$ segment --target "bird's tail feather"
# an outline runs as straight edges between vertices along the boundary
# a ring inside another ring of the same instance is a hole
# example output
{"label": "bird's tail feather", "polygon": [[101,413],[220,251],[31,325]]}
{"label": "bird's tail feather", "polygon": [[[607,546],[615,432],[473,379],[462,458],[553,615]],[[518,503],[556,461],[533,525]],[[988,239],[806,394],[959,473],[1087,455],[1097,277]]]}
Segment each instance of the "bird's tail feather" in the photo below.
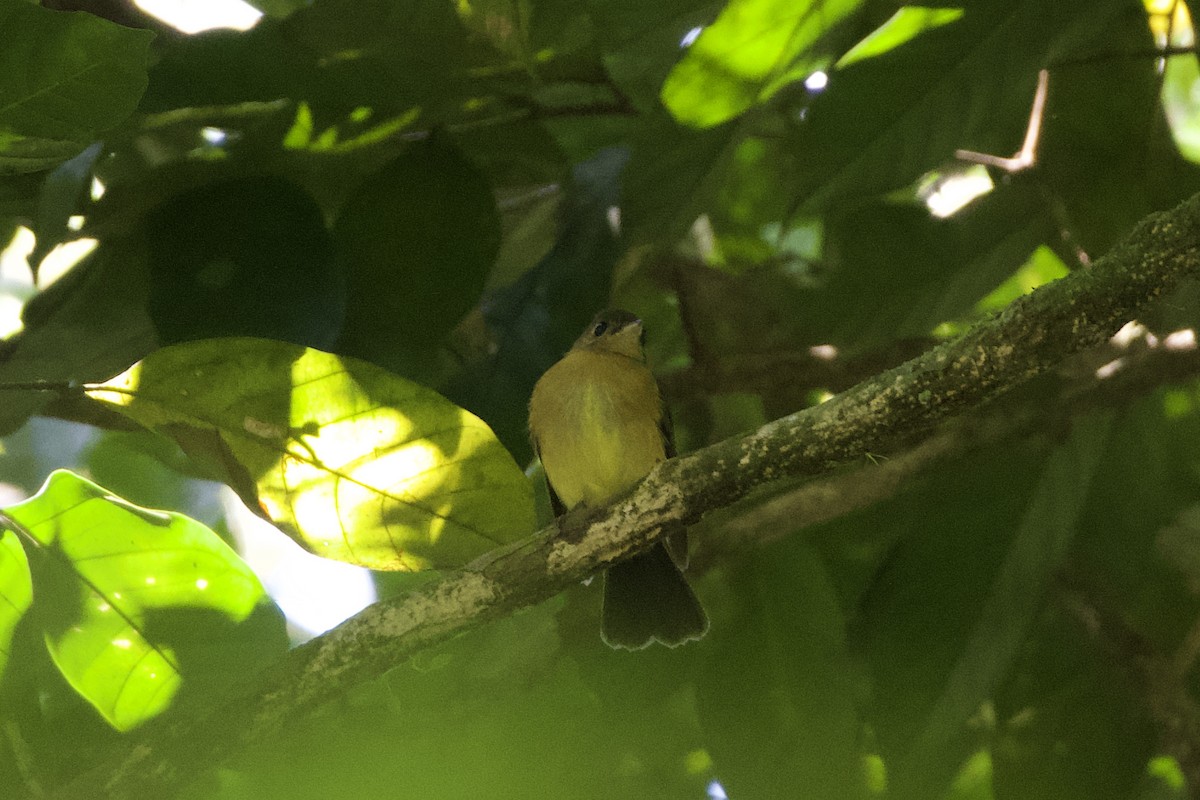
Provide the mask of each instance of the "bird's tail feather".
{"label": "bird's tail feather", "polygon": [[708,628],[708,618],[696,596],[665,546],[660,542],[647,552],[609,568],[605,576],[601,634],[608,646],[620,649],[638,650],[645,647],[655,640],[672,647],[703,637]]}

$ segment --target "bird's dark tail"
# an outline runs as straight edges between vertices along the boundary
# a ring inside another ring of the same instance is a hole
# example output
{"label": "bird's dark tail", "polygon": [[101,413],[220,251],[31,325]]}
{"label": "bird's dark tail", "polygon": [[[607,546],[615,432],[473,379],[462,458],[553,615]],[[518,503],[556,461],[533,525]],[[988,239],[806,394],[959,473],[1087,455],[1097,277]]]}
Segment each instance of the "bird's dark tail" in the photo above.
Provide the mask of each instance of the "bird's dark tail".
{"label": "bird's dark tail", "polygon": [[613,648],[635,650],[642,649],[654,641],[673,647],[702,637],[708,629],[708,618],[699,601],[665,546],[660,542],[647,552],[609,568],[605,576],[601,633],[604,641]]}

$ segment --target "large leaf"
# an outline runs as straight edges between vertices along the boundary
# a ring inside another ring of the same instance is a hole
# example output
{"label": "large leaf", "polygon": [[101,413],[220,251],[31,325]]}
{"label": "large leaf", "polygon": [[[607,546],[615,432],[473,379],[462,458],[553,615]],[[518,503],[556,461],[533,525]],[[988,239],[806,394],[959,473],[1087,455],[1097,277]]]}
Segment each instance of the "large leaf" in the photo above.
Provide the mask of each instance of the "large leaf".
{"label": "large leaf", "polygon": [[969,314],[975,303],[1019,269],[1039,244],[1056,239],[1053,219],[1040,192],[1025,184],[1016,184],[987,195],[951,217],[939,220],[919,206],[869,202],[827,218],[823,258],[812,290],[805,290],[805,307],[811,309],[798,324],[809,343],[828,342],[841,346],[862,348],[888,340],[926,336],[937,324]]}
{"label": "large leaf", "polygon": [[1039,72],[1053,55],[1060,54],[1128,7],[1124,0],[1044,2],[1024,0],[1016,3],[969,4],[963,18],[921,36],[881,56],[856,63],[832,74],[827,89],[813,100],[789,142],[801,166],[793,192],[796,207],[809,211],[907,186],[924,173],[953,158],[957,148],[1009,155],[1020,147]]}
{"label": "large leaf", "polygon": [[530,484],[485,423],[428,389],[360,361],[283,343],[256,339],[216,339],[162,348],[113,380],[89,390],[90,397],[112,406],[141,424],[173,438],[191,455],[205,462],[247,502],[316,554],[387,571],[459,566],[494,547],[532,533],[534,523]]}
{"label": "large leaf", "polygon": [[800,796],[848,799],[865,796],[859,741],[861,724],[855,704],[854,678],[845,640],[845,623],[835,590],[820,559],[809,545],[793,538],[754,555],[734,576],[739,615],[731,623],[713,632],[715,650],[707,657],[697,692],[698,711],[715,764],[715,771],[732,796],[746,799]]}
{"label": "large leaf", "polygon": [[15,629],[32,602],[32,587],[27,558],[14,532],[0,530],[0,678],[11,656],[11,647]]}
{"label": "large leaf", "polygon": [[[1077,422],[1068,441],[1048,457],[1001,558],[994,559],[1005,530],[988,543],[975,533],[965,537],[962,528],[947,527],[921,545],[923,564],[909,559],[918,553],[911,547],[885,571],[883,592],[898,591],[887,601],[876,590],[875,600],[890,603],[877,622],[890,627],[886,634],[877,633],[870,646],[878,693],[876,719],[887,764],[889,789],[897,799],[939,796],[972,750],[969,719],[996,690],[1021,650],[1046,591],[1068,548],[1110,427],[1107,416]],[[1016,496],[996,497],[1011,509]],[[983,497],[969,498],[981,509]],[[961,516],[964,522],[976,517],[974,513]],[[951,543],[950,535],[963,539],[959,544]]]}
{"label": "large leaf", "polygon": [[662,88],[662,102],[679,121],[699,127],[710,127],[730,120],[788,81],[801,79],[825,63],[828,57],[816,52],[813,48],[831,28],[844,20],[862,4],[861,0],[731,0],[712,25],[705,28],[667,78]]}
{"label": "large leaf", "polygon": [[341,331],[345,299],[344,278],[318,205],[310,195],[291,182],[275,177],[249,177],[215,182],[179,194],[149,211],[145,216],[149,280],[147,308],[163,344],[224,336],[256,336],[329,349]]}
{"label": "large leaf", "polygon": [[[1200,169],[1179,155],[1160,103],[1164,79],[1160,64],[1142,59],[1097,60],[1083,68],[1052,73],[1039,152],[1039,176],[1060,204],[1061,218],[1068,221],[1073,244],[1094,257],[1107,251],[1146,214],[1173,206],[1200,189]],[[1115,51],[1140,52],[1156,47],[1143,16],[1133,13],[1106,34],[1104,47]],[[1198,321],[1194,314],[1181,324],[1189,327]]]}
{"label": "large leaf", "polygon": [[89,14],[56,12],[19,0],[0,0],[0,174],[44,169],[76,154],[98,135],[122,122],[135,108],[146,86],[149,45],[152,35],[148,31],[126,28]]}
{"label": "large leaf", "polygon": [[359,107],[387,116],[417,108],[434,121],[443,113],[457,117],[471,116],[480,109],[478,86],[472,86],[468,72],[472,59],[487,62],[491,50],[473,50],[453,4],[432,0],[396,3],[391,0],[315,0],[284,19],[265,19],[247,33],[215,31],[176,41],[152,70],[143,110],[166,111],[185,106],[201,106],[287,98],[309,101],[320,119],[326,112],[339,116]]}
{"label": "large leaf", "polygon": [[333,230],[349,261],[347,324],[339,350],[372,360],[393,370],[425,377],[436,363],[437,346],[462,315],[477,303],[500,243],[500,221],[491,190],[485,178],[467,161],[444,135],[436,132],[428,141],[419,143],[366,180],[344,206]]}
{"label": "large leaf", "polygon": [[56,470],[36,496],[5,511],[32,546],[30,565],[34,580],[37,616],[54,662],[72,686],[118,730],[128,730],[167,710],[184,691],[210,690],[229,685],[232,676],[244,676],[286,647],[282,617],[246,564],[211,530],[183,515],[140,508],[71,473]]}

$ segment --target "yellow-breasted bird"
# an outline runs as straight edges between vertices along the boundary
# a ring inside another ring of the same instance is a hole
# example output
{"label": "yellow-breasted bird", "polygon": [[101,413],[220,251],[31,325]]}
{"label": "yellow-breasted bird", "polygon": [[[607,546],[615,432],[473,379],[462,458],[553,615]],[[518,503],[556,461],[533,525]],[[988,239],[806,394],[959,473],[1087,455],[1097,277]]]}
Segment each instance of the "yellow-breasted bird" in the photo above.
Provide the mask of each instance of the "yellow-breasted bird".
{"label": "yellow-breasted bird", "polygon": [[[573,508],[602,506],[644,477],[656,464],[675,455],[670,418],[643,352],[644,327],[640,319],[625,310],[611,310],[598,313],[567,354],[539,379],[530,398],[529,424],[532,441],[546,473],[552,507],[556,517]],[[655,640],[672,647],[703,636],[709,626],[706,614],[681,571],[687,564],[687,530],[682,528],[656,543],[650,550],[609,568],[605,576],[601,633],[605,642],[614,648],[641,649]]]}

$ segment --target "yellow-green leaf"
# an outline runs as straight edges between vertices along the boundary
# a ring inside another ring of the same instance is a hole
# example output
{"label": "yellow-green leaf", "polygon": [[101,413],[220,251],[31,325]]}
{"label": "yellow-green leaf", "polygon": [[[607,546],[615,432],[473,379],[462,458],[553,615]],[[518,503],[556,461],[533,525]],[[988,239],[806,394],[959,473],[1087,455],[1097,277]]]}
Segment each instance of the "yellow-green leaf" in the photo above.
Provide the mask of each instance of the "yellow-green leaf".
{"label": "yellow-green leaf", "polygon": [[87,392],[145,426],[174,438],[189,454],[216,469],[250,506],[274,522],[303,546],[319,555],[386,571],[458,567],[496,546],[530,535],[534,527],[532,492],[521,470],[484,422],[431,390],[362,361],[273,341],[243,338],[191,342],[159,350],[117,378]]}
{"label": "yellow-green leaf", "polygon": [[911,40],[923,33],[956,21],[962,17],[965,12],[963,8],[931,8],[916,6],[903,6],[882,25],[844,54],[838,61],[836,67],[843,68],[854,63],[882,55]]}
{"label": "yellow-green leaf", "polygon": [[824,56],[814,52],[814,47],[829,30],[858,8],[862,0],[731,0],[713,24],[705,29],[667,77],[660,92],[663,103],[680,122],[697,127],[713,127],[734,118],[790,81],[802,79],[826,62]]}
{"label": "yellow-green leaf", "polygon": [[[71,686],[119,730],[128,730],[167,710],[186,689],[195,695],[224,686],[251,673],[287,648],[283,619],[248,566],[211,530],[187,516],[141,508],[72,473],[55,471],[36,495],[4,512],[27,539],[35,599],[34,610],[52,659]],[[6,532],[5,544],[16,537]]]}
{"label": "yellow-green leaf", "polygon": [[32,588],[27,559],[15,533],[0,529],[0,677],[2,677],[10,657],[15,628],[28,609],[32,601]]}

